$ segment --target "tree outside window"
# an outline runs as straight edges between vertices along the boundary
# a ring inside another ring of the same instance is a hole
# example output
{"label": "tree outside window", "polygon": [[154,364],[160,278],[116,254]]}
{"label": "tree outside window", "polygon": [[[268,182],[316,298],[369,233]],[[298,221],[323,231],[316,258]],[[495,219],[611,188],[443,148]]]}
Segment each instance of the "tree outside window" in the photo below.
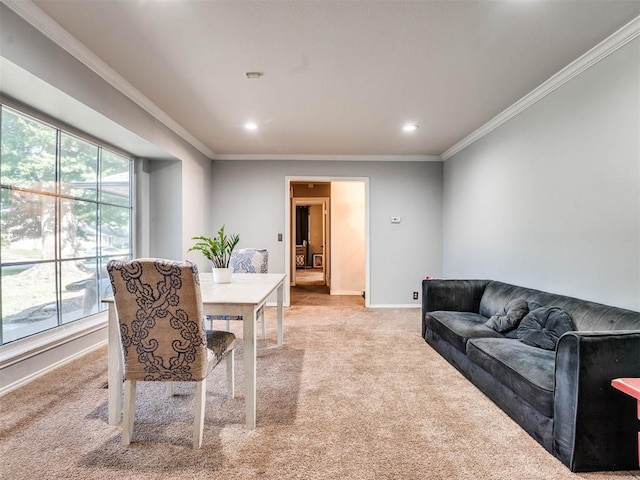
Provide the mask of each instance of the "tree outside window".
{"label": "tree outside window", "polygon": [[53,127],[2,105],[0,136],[0,255],[1,275],[0,280],[2,327],[0,338],[3,344],[80,319],[104,309],[99,300],[112,294],[105,270],[106,263],[112,258],[131,258],[131,202],[130,198],[131,160],[88,140]]}

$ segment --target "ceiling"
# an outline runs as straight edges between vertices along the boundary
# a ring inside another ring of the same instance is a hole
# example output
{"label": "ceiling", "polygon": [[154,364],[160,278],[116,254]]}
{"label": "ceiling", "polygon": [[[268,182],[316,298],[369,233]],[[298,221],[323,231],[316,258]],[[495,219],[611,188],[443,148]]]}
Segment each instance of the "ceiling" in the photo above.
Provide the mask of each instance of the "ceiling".
{"label": "ceiling", "polygon": [[[640,1],[605,0],[375,1],[266,1],[34,0],[35,4],[199,142],[202,151],[212,157],[300,155],[391,156],[440,155],[640,14]],[[420,127],[410,134],[400,129],[407,121]],[[246,79],[247,71],[263,72],[260,79]],[[243,127],[250,120],[259,128],[249,132]]]}

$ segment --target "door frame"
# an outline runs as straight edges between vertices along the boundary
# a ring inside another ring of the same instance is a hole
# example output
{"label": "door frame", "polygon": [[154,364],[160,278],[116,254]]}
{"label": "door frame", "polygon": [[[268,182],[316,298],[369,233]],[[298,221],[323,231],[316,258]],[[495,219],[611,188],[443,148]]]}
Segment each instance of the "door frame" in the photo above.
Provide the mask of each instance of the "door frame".
{"label": "door frame", "polygon": [[[291,198],[291,210],[298,206],[309,206],[318,205],[322,206],[323,210],[322,240],[323,244],[322,250],[323,256],[323,274],[325,285],[330,286],[330,260],[331,256],[330,231],[330,197],[299,197],[295,198]],[[291,266],[291,286],[297,285],[296,278],[295,258],[294,241],[294,235],[290,236]],[[295,215],[291,215],[291,219],[290,232],[296,231],[297,224]]]}
{"label": "door frame", "polygon": [[[293,195],[292,190],[291,183],[297,182],[310,183],[355,181],[364,183],[365,191],[365,273],[365,308],[369,308],[370,302],[370,207],[369,177],[316,176],[310,175],[302,176],[285,176],[284,201],[284,215],[285,219],[284,242],[285,254],[284,254],[286,278],[285,282],[284,297],[285,305],[290,307],[290,295],[291,281],[290,274],[293,260],[291,244],[291,208]],[[328,221],[331,222],[330,216]]]}

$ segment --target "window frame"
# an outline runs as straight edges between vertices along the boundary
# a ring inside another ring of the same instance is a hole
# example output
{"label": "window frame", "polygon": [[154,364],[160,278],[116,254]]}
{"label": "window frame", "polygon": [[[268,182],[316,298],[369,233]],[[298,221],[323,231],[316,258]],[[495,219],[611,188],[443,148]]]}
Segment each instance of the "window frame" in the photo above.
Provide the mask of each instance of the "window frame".
{"label": "window frame", "polygon": [[[46,192],[9,185],[1,185],[2,190],[37,194],[53,198],[55,203],[56,217],[54,229],[55,245],[55,254],[53,260],[42,259],[35,262],[16,261],[0,263],[2,267],[19,265],[27,263],[54,263],[56,267],[55,280],[56,284],[55,293],[56,305],[55,326],[5,342],[4,326],[0,324],[0,368],[29,357],[31,352],[49,349],[83,335],[96,331],[105,326],[106,310],[98,304],[98,312],[86,314],[72,320],[63,319],[62,304],[64,289],[62,283],[63,272],[62,267],[65,262],[77,260],[75,256],[71,259],[65,257],[61,250],[61,238],[62,230],[60,214],[61,206],[64,201],[85,201],[95,204],[97,215],[96,251],[97,283],[101,280],[99,268],[102,259],[109,256],[102,253],[102,211],[104,206],[128,209],[128,253],[118,257],[134,258],[135,252],[135,165],[136,159],[134,155],[29,107],[4,96],[0,95],[0,128],[2,120],[2,112],[5,108],[15,113],[54,129],[56,140],[55,157],[56,179],[55,192]],[[61,189],[59,169],[64,157],[61,151],[61,139],[63,135],[72,136],[96,147],[96,196],[95,201],[63,193]],[[103,183],[103,152],[107,152],[128,160],[128,205],[120,205],[105,200],[102,195]],[[2,282],[0,282],[0,298],[2,294]],[[2,310],[0,306],[0,322],[2,318]]]}

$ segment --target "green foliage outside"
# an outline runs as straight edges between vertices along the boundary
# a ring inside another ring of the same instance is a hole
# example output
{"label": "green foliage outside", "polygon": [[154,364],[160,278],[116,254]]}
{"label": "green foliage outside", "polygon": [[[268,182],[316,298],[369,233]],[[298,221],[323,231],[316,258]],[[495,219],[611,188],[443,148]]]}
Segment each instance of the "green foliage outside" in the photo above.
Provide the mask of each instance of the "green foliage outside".
{"label": "green foliage outside", "polygon": [[[98,257],[97,244],[113,247],[108,253],[119,250],[127,256],[129,252],[130,224],[129,159],[2,106],[0,128],[0,261],[4,266],[1,279],[2,305],[2,323],[6,324],[32,310],[51,316],[46,305],[56,302],[56,271],[61,272],[62,305],[57,307],[62,313],[62,322],[83,317],[87,312],[74,313],[68,302],[73,296],[75,304],[82,306],[83,291],[66,290],[65,285],[94,277],[101,264],[100,259],[81,260],[82,257]],[[23,266],[6,267],[6,263],[69,259],[77,259],[70,262],[40,263],[33,267]],[[34,314],[18,321],[26,323],[39,321]],[[57,233],[59,252],[55,240]]]}
{"label": "green foliage outside", "polygon": [[[30,239],[41,240],[42,259],[55,258],[53,236],[55,225],[55,198],[46,194],[56,194],[56,152],[57,138],[56,129],[3,108],[2,117],[0,164],[0,177],[3,187],[11,186],[31,190],[27,192],[3,188],[1,199],[1,245],[6,247],[17,241]],[[129,214],[128,159],[107,151],[102,150],[102,188],[113,193],[103,194],[103,198],[98,198],[98,147],[77,137],[64,133],[60,133],[60,193],[74,198],[64,199],[60,203],[61,229],[61,248],[66,257],[83,256],[82,245],[97,244],[96,227],[99,213],[102,228],[109,233],[123,233],[128,242]],[[119,175],[126,179],[126,184],[110,188],[108,178]],[[106,206],[98,213],[100,199],[120,206]]]}

